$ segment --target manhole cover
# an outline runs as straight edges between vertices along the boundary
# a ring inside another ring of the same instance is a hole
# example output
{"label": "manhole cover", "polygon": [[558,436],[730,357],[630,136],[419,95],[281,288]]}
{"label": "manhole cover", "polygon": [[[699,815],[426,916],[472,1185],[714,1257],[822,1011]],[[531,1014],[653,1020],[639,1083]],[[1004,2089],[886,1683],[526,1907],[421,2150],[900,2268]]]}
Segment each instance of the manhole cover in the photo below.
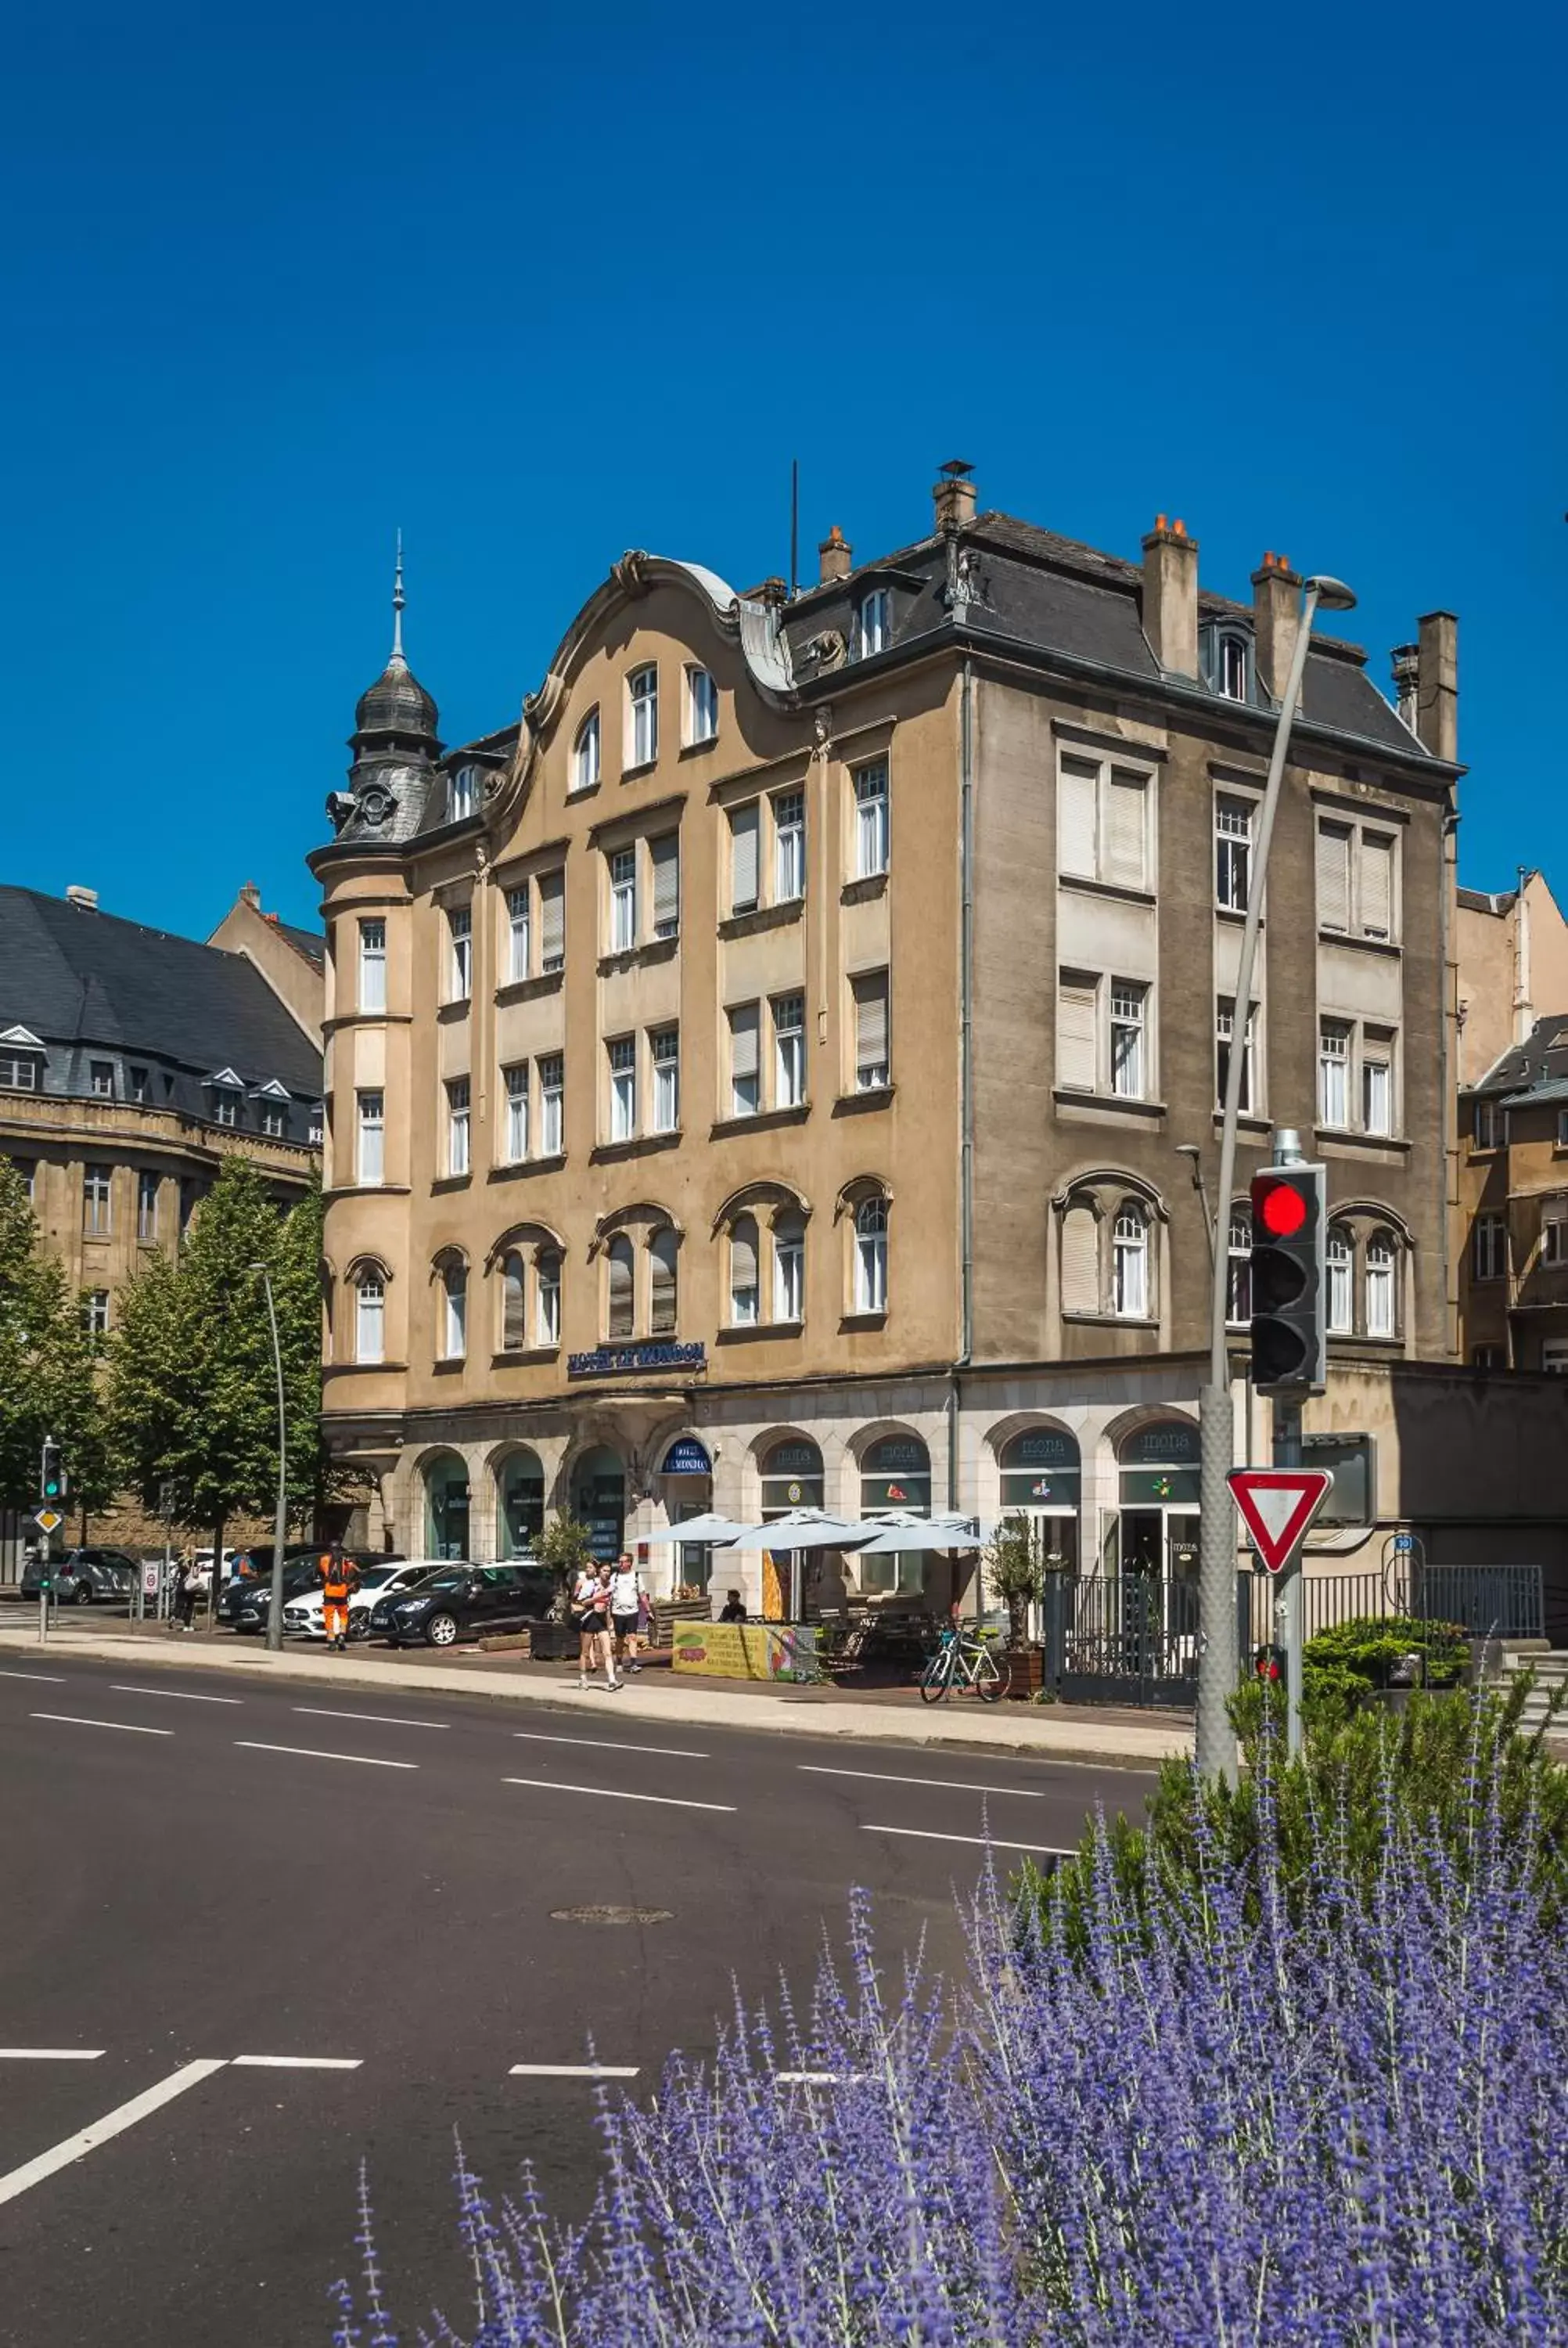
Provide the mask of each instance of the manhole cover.
{"label": "manhole cover", "polygon": [[629,1905],[585,1905],[551,1911],[551,1921],[592,1925],[614,1926],[650,1925],[672,1921],[673,1911],[662,1908]]}

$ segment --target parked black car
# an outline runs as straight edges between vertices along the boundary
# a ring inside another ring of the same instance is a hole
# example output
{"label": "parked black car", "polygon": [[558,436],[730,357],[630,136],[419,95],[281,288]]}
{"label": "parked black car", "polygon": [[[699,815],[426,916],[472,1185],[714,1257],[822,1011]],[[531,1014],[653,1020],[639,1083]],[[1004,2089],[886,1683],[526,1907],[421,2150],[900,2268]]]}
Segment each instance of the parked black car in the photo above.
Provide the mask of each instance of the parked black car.
{"label": "parked black car", "polygon": [[511,1629],[549,1618],[559,1584],[550,1568],[526,1561],[485,1566],[459,1560],[439,1569],[413,1589],[377,1601],[371,1612],[369,1636],[386,1639],[394,1647],[418,1640],[436,1647],[449,1647],[464,1636]]}
{"label": "parked black car", "polygon": [[[220,1591],[217,1606],[217,1620],[241,1633],[253,1633],[265,1630],[272,1592],[271,1566],[264,1576],[231,1580]],[[307,1554],[285,1559],[282,1579],[282,1590],[285,1601],[318,1586],[317,1550],[313,1548]]]}
{"label": "parked black car", "polygon": [[[58,1602],[82,1604],[125,1601],[134,1597],[138,1570],[136,1561],[125,1552],[103,1547],[67,1550],[49,1570],[54,1594]],[[38,1596],[46,1568],[36,1558],[25,1567],[20,1587],[23,1598]]]}
{"label": "parked black car", "polygon": [[[231,1569],[231,1579],[241,1581],[251,1581],[270,1576],[274,1551],[274,1544],[266,1543],[250,1547],[235,1553]],[[321,1553],[323,1545],[315,1542],[290,1544],[284,1550],[285,1570],[291,1563],[307,1559],[313,1560]]]}

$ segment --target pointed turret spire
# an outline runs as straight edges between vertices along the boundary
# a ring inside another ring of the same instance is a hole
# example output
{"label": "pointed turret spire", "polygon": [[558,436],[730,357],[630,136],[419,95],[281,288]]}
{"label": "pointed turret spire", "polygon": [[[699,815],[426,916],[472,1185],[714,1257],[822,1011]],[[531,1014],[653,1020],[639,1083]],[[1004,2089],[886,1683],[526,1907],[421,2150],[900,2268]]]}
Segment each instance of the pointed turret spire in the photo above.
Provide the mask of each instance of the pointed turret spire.
{"label": "pointed turret spire", "polygon": [[400,667],[406,667],[402,638],[402,618],[406,601],[404,585],[402,534],[400,528],[396,533],[396,552],[393,599],[394,630],[391,664]]}

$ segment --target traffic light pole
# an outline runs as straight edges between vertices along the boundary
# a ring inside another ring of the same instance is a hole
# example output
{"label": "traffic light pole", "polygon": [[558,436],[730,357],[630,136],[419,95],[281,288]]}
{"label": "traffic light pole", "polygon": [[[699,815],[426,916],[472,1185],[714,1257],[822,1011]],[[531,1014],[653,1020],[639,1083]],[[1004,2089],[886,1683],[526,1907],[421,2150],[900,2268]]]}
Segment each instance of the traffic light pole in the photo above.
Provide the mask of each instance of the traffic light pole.
{"label": "traffic light pole", "polygon": [[[1297,1541],[1280,1571],[1276,1610],[1278,1641],[1286,1654],[1286,1736],[1287,1757],[1294,1758],[1300,1754],[1302,1743],[1303,1643],[1304,1627],[1303,1581],[1304,1541]],[[1300,1468],[1303,1464],[1302,1410],[1301,1401],[1276,1395],[1273,1406],[1273,1465],[1278,1468]]]}
{"label": "traffic light pole", "polygon": [[1227,1232],[1234,1187],[1241,1086],[1253,1005],[1252,984],[1270,847],[1294,716],[1298,704],[1320,582],[1307,581],[1286,685],[1281,700],[1249,878],[1248,899],[1237,964],[1214,1217],[1209,1378],[1200,1395],[1201,1480],[1200,1622],[1195,1751],[1199,1771],[1235,1786],[1237,1779],[1236,1744],[1226,1709],[1238,1678],[1235,1591],[1236,1544],[1232,1497],[1226,1478],[1234,1461],[1234,1413],[1226,1340]]}

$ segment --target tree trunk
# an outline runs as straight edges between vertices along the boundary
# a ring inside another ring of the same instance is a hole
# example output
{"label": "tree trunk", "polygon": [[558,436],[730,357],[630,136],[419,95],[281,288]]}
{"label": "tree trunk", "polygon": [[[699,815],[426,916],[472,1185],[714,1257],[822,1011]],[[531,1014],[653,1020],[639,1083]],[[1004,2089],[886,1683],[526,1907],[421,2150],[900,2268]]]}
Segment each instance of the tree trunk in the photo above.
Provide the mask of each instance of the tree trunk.
{"label": "tree trunk", "polygon": [[216,1631],[216,1611],[221,1570],[221,1560],[223,1552],[223,1535],[226,1519],[225,1514],[220,1510],[217,1517],[214,1530],[211,1571],[208,1599],[206,1629],[210,1633]]}

